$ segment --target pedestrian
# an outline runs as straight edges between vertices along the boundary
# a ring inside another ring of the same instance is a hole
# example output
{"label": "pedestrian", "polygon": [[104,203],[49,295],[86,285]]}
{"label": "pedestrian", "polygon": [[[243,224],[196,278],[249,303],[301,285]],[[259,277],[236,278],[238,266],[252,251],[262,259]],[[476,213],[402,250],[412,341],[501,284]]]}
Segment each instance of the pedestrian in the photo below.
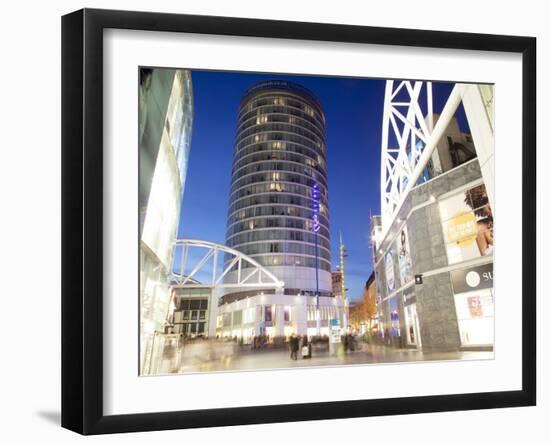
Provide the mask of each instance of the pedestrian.
{"label": "pedestrian", "polygon": [[311,358],[311,342],[308,341],[308,337],[307,334],[303,336],[302,343],[302,356],[304,359],[309,358]]}
{"label": "pedestrian", "polygon": [[299,347],[299,340],[297,336],[293,333],[290,338],[289,342],[290,346],[290,358],[293,360],[297,360],[297,354]]}

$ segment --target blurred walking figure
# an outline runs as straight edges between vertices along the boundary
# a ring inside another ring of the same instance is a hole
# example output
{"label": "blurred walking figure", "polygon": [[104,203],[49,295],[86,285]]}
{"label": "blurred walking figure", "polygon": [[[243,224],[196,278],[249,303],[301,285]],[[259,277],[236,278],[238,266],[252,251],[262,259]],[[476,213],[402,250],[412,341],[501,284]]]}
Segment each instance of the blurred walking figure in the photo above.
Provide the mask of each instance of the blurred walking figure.
{"label": "blurred walking figure", "polygon": [[311,342],[308,341],[308,339],[307,335],[304,335],[302,339],[302,349],[301,354],[302,352],[302,358],[311,358]]}
{"label": "blurred walking figure", "polygon": [[293,333],[290,338],[289,341],[291,354],[290,352],[290,358],[293,360],[297,360],[297,353],[299,349],[299,340],[297,336]]}

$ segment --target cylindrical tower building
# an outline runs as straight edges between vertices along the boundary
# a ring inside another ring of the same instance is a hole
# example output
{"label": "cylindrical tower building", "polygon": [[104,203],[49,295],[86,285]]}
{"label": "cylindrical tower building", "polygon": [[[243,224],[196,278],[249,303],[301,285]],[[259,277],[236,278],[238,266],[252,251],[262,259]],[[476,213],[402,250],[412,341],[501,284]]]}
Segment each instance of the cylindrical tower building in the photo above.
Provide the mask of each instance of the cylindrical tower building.
{"label": "cylindrical tower building", "polygon": [[320,228],[318,234],[319,289],[322,295],[329,295],[331,288],[330,236],[329,231],[328,196],[324,115],[319,101],[305,87],[286,81],[266,81],[255,85],[245,92],[241,104],[237,124],[234,158],[231,180],[226,238],[227,245],[252,257],[285,282],[285,293],[294,295],[301,291],[314,292],[316,288],[315,261],[315,235],[313,231],[313,186],[317,184],[319,191],[319,214]]}
{"label": "cylindrical tower building", "polygon": [[[285,283],[284,296],[315,296],[317,284],[321,298],[331,296],[331,266],[327,174],[324,113],[319,100],[306,88],[288,81],[271,80],[255,84],[245,92],[241,101],[237,124],[234,156],[231,179],[226,237],[227,245],[252,257]],[[254,291],[233,290],[224,294],[221,305],[255,295]],[[313,189],[315,184],[318,188],[318,213],[319,229],[315,235],[314,229],[314,208]],[[235,277],[231,271],[226,278],[232,281]],[[316,235],[318,272],[316,274]]]}

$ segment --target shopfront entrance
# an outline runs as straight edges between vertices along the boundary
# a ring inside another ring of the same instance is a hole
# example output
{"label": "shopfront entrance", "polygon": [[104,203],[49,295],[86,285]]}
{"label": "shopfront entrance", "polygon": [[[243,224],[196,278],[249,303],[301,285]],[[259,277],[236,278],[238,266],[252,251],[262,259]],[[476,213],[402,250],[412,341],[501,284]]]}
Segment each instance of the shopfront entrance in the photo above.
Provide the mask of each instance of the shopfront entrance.
{"label": "shopfront entrance", "polygon": [[403,301],[405,316],[406,336],[407,346],[417,347],[416,348],[421,350],[421,339],[419,323],[416,306],[416,296],[414,292],[414,288],[404,292],[403,297]]}

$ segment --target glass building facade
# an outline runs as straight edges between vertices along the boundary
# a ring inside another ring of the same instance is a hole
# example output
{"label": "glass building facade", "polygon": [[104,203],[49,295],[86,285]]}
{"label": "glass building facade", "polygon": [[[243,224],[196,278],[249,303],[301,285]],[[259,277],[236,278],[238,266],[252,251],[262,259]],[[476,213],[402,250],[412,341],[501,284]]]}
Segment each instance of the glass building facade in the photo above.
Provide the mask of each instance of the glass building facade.
{"label": "glass building facade", "polygon": [[171,298],[169,278],[173,247],[180,218],[181,199],[185,183],[191,139],[193,116],[193,97],[190,71],[185,70],[140,68],[139,93],[139,168],[140,288],[140,374],[156,373],[165,369],[158,366],[167,336],[163,335],[170,309]]}
{"label": "glass building facade", "polygon": [[319,288],[321,295],[329,295],[331,288],[331,268],[325,128],[325,118],[321,104],[313,94],[300,85],[286,81],[271,80],[255,84],[245,92],[241,101],[238,117],[228,210],[226,241],[228,246],[246,254],[266,267],[285,283],[285,294],[296,295],[299,291],[312,292],[316,287],[315,275],[316,259],[313,226],[314,207],[313,188],[316,183],[319,190],[319,211],[318,250]]}

